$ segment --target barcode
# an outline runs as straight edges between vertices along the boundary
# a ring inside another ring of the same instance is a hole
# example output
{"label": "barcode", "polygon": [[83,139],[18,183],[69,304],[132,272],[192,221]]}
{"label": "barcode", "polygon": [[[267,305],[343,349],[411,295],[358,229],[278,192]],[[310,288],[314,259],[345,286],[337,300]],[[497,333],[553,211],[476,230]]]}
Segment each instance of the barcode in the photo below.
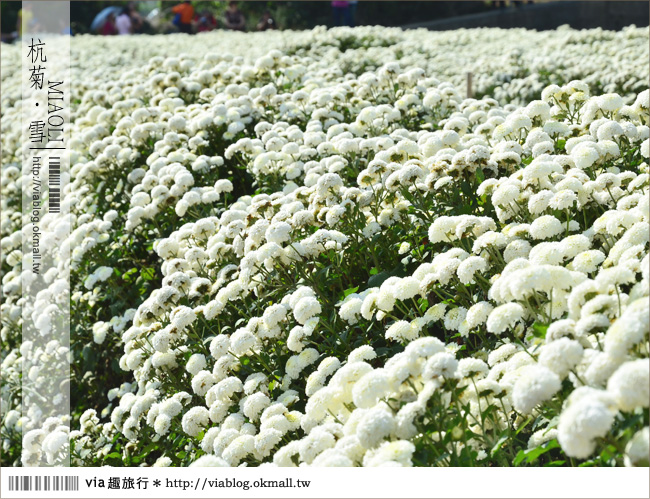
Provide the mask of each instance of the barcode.
{"label": "barcode", "polygon": [[49,213],[60,213],[60,157],[51,157],[49,164]]}
{"label": "barcode", "polygon": [[79,491],[79,476],[9,476],[9,491]]}

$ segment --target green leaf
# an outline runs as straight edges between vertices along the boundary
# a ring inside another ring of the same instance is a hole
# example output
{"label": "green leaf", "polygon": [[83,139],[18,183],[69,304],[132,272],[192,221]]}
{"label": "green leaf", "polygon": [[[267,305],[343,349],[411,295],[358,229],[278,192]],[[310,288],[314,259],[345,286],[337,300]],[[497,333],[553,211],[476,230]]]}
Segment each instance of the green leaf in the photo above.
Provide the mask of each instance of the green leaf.
{"label": "green leaf", "polygon": [[519,451],[515,458],[513,462],[513,466],[518,466],[526,457],[526,451],[522,450],[520,451]]}
{"label": "green leaf", "polygon": [[556,439],[554,439],[536,448],[524,451],[520,451],[515,458],[513,462],[513,466],[517,466],[523,462],[527,464],[531,464],[535,462],[539,457],[548,452],[556,448],[559,448],[560,446]]}
{"label": "green leaf", "polygon": [[343,296],[344,298],[348,296],[353,293],[355,293],[358,291],[359,287],[357,286],[358,287],[350,288],[345,290]]}
{"label": "green leaf", "polygon": [[131,268],[131,269],[127,271],[122,274],[122,279],[127,282],[132,282],[133,280],[133,273],[134,275],[137,271],[137,268]]}
{"label": "green leaf", "polygon": [[545,339],[548,327],[548,325],[535,322],[532,327],[533,329],[533,336],[541,339]]}
{"label": "green leaf", "polygon": [[516,431],[515,433],[515,437],[517,435],[527,427],[533,420],[530,416]]}
{"label": "green leaf", "polygon": [[508,434],[504,434],[504,435],[500,437],[500,438],[493,447],[490,452],[491,457],[492,457],[497,453],[504,443],[508,440],[509,436]]}
{"label": "green leaf", "polygon": [[146,267],[142,269],[141,268],[140,275],[145,281],[150,281],[154,279],[155,273],[155,269],[150,267]]}
{"label": "green leaf", "polygon": [[369,279],[368,284],[368,288],[377,287],[381,286],[382,283],[390,277],[392,277],[390,273],[386,271],[383,271],[373,276]]}
{"label": "green leaf", "polygon": [[601,459],[605,461],[609,461],[615,459],[618,452],[617,451],[616,447],[610,444],[604,449],[603,450],[600,455]]}

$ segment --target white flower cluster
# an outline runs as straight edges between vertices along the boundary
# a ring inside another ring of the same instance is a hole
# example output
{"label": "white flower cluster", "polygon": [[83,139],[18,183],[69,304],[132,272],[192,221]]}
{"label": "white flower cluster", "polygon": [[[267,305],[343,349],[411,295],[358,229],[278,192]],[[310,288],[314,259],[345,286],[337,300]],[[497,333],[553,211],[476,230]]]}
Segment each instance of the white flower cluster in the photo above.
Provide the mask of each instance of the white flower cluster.
{"label": "white flower cluster", "polygon": [[[107,392],[109,406],[86,410],[73,431],[75,464],[115,464],[115,448],[128,464],[216,466],[411,466],[489,464],[500,447],[509,458],[557,439],[564,455],[584,460],[619,438],[625,451],[615,463],[637,465],[647,461],[649,286],[649,91],[643,90],[647,67],[647,30],[539,32],[479,30],[440,33],[373,28],[318,30],[291,34],[288,48],[278,33],[246,35],[235,33],[161,38],[157,47],[134,38],[134,60],[117,55],[102,72],[101,39],[75,36],[73,47],[84,61],[71,122],[72,169],[64,200],[71,211],[70,257],[72,317],[79,344],[101,349],[107,366],[114,357],[129,381]],[[2,95],[9,134],[2,134],[3,340],[14,340],[20,325],[20,170],[13,165],[20,154],[20,94]],[[17,404],[3,414],[3,426],[25,434],[23,462],[54,461],[64,442],[60,423],[32,414],[20,418]],[[41,354],[25,344],[6,353],[1,372],[19,385],[21,364]],[[479,99],[463,99],[461,61],[476,69]],[[205,53],[205,44],[212,39],[237,44],[242,55]],[[334,47],[349,36],[360,46],[343,52]],[[156,460],[141,455],[147,445],[157,445]],[[506,45],[520,48],[497,58]],[[525,435],[529,447],[516,447]]]}

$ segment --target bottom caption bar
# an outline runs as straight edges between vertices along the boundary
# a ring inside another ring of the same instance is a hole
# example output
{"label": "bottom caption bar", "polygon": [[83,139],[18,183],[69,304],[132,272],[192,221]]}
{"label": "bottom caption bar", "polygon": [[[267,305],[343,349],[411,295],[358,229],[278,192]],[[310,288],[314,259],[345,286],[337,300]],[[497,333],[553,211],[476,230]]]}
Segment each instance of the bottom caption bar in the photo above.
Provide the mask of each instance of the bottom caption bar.
{"label": "bottom caption bar", "polygon": [[647,468],[516,468],[244,468],[104,468],[2,468],[0,497],[5,498],[139,498],[212,498],[217,497],[242,498],[324,498],[347,497],[370,498],[419,497],[466,498],[587,497],[594,498],[625,497],[648,497],[650,490]]}

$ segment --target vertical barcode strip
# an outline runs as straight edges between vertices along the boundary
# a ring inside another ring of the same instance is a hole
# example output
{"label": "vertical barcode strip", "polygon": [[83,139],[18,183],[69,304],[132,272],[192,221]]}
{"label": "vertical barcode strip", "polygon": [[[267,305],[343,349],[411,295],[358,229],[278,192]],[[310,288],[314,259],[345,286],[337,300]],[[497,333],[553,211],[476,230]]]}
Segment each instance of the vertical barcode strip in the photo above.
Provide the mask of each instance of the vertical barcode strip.
{"label": "vertical barcode strip", "polygon": [[54,476],[9,476],[9,491],[61,491],[79,491],[79,476]]}
{"label": "vertical barcode strip", "polygon": [[60,157],[51,157],[49,164],[49,213],[60,213]]}

